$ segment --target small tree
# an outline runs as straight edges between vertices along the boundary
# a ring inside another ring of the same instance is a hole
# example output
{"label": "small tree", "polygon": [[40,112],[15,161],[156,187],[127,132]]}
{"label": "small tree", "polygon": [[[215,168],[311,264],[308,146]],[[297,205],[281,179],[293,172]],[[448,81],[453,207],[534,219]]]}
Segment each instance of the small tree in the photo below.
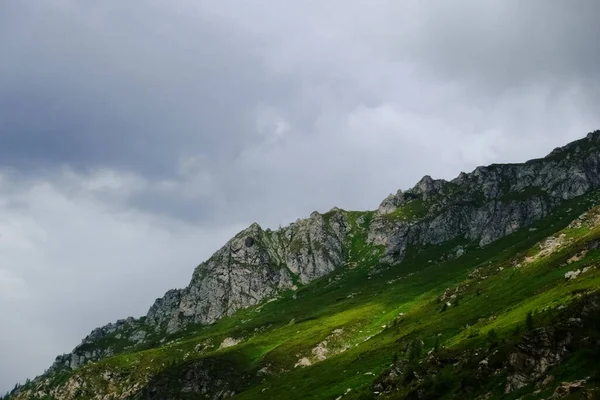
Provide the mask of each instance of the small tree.
{"label": "small tree", "polygon": [[393,356],[392,363],[392,364],[396,364],[398,361],[398,355],[396,351]]}
{"label": "small tree", "polygon": [[434,345],[434,351],[438,351],[440,346],[439,336],[436,336],[436,339]]}
{"label": "small tree", "polygon": [[492,343],[496,343],[498,339],[498,336],[495,330],[496,329],[491,329],[488,333],[488,340]]}
{"label": "small tree", "polygon": [[448,308],[447,302],[444,302],[442,308],[441,307],[441,312],[445,312]]}
{"label": "small tree", "polygon": [[519,335],[521,331],[521,325],[517,325],[515,328],[514,333],[515,336]]}
{"label": "small tree", "polygon": [[533,329],[533,316],[531,311],[530,310],[527,314],[525,322],[526,328],[528,331]]}
{"label": "small tree", "polygon": [[416,339],[410,344],[409,348],[408,355],[409,360],[412,361],[416,360],[421,357],[422,348],[422,344],[421,340],[417,339]]}

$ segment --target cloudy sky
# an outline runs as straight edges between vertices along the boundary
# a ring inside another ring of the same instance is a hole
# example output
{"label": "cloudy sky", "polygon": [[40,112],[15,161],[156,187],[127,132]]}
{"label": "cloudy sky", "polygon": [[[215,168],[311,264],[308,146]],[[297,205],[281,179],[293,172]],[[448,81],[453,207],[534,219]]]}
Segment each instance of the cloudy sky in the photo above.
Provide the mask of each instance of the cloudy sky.
{"label": "cloudy sky", "polygon": [[255,221],[269,228],[336,206],[351,209],[374,209],[388,193],[411,186],[424,174],[448,179],[482,164],[519,161],[539,156],[600,126],[600,54],[595,46],[600,34],[600,2],[593,0],[485,1],[308,0],[300,1],[109,0],[90,2],[72,0],[6,1],[0,2],[0,386],[0,392],[43,371],[59,353],[68,352],[94,327],[131,315],[143,315],[156,297],[170,288],[185,286],[194,268],[235,233]]}

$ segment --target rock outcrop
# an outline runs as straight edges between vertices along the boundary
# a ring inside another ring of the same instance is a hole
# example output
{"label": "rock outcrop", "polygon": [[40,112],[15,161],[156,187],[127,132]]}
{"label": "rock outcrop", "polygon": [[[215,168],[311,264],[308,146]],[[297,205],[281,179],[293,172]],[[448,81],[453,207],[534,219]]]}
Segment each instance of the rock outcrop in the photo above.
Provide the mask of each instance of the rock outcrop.
{"label": "rock outcrop", "polygon": [[52,366],[48,369],[47,374],[63,370],[73,370],[90,362],[93,362],[103,358],[111,356],[117,352],[144,343],[148,336],[147,328],[141,319],[136,319],[129,317],[93,330],[89,335],[85,337],[79,345],[70,353],[57,356]]}
{"label": "rock outcrop", "polygon": [[304,284],[328,274],[345,262],[345,249],[344,242],[347,232],[347,222],[344,212],[340,210],[333,210],[326,216],[314,212],[310,218],[298,221],[278,231],[263,230],[258,224],[254,224],[234,237],[208,260],[197,267],[189,286],[180,290],[171,290],[162,298],[158,299],[148,312],[147,323],[154,327],[163,327],[170,333],[177,331],[189,323],[202,324],[210,324],[240,309],[255,305],[285,289],[291,288],[296,280]]}
{"label": "rock outcrop", "polygon": [[596,318],[600,309],[600,297],[596,294],[587,297],[578,304],[562,313],[562,320],[556,324],[536,329],[526,334],[520,344],[510,353],[506,364],[509,374],[504,392],[509,393],[519,389],[531,383],[541,380],[551,368],[558,365],[568,357],[575,349],[592,346],[598,347],[598,343],[590,343],[590,337],[585,335],[590,326],[594,326]]}
{"label": "rock outcrop", "polygon": [[412,189],[388,196],[380,206],[376,217],[372,222],[369,237],[370,243],[385,246],[385,261],[392,263],[401,262],[408,246],[421,246],[442,243],[460,236],[483,246],[512,233],[550,214],[555,207],[563,201],[575,198],[600,187],[600,131],[595,131],[585,138],[555,150],[547,157],[520,164],[499,164],[477,168],[470,174],[462,173],[453,181],[434,180],[427,175]]}
{"label": "rock outcrop", "polygon": [[[456,374],[455,381],[460,381],[466,393],[488,387],[489,382],[507,376],[503,388],[506,396],[528,386],[537,389],[537,393],[549,388],[556,378],[550,373],[580,350],[585,348],[591,351],[600,350],[600,342],[597,335],[600,306],[600,295],[596,293],[583,295],[568,306],[554,310],[548,325],[525,332],[517,342],[498,342],[489,347],[447,349],[440,352],[431,351],[426,359],[411,367],[406,360],[397,360],[374,381],[373,390],[382,393],[392,393],[401,388],[410,388],[410,394],[402,398],[429,399],[439,398],[435,392],[425,393],[432,388],[436,377],[440,376],[445,368],[449,368]],[[583,391],[587,379],[571,382],[563,382],[557,387],[554,396],[544,398],[552,399],[565,397],[577,391]],[[479,397],[467,397],[483,399],[492,397],[484,395]]]}

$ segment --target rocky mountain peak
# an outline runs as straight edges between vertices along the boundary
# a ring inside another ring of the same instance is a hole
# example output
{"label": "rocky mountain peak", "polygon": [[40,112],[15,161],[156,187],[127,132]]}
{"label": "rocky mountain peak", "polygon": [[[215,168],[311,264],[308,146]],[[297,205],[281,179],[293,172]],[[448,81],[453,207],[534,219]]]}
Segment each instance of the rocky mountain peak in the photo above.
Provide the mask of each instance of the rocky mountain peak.
{"label": "rocky mountain peak", "polygon": [[[404,191],[400,190],[384,199],[368,228],[367,241],[370,245],[383,248],[382,261],[394,264],[402,260],[408,246],[422,246],[440,243],[460,236],[483,246],[545,216],[562,201],[585,193],[600,186],[600,153],[598,146],[600,135],[598,131],[579,141],[570,144],[537,161],[520,164],[497,164],[476,168],[471,174],[463,173],[450,182],[426,175],[411,189]],[[347,245],[356,228],[351,225],[343,211],[334,208],[330,213],[321,214],[315,211],[306,219],[301,219],[277,231],[266,232],[256,223],[237,235],[196,270],[190,286],[156,301],[147,318],[158,326],[167,323],[169,330],[174,331],[190,323],[211,323],[244,307],[256,304],[281,290],[293,287],[295,281],[305,284],[342,267],[348,258]],[[578,154],[576,158],[555,157],[565,152]]]}
{"label": "rocky mountain peak", "polygon": [[389,194],[381,203],[378,208],[378,214],[383,215],[388,214],[396,210],[404,201],[404,194],[402,190],[398,190],[396,194]]}
{"label": "rocky mountain peak", "polygon": [[567,160],[572,157],[583,156],[591,152],[596,151],[595,148],[600,142],[600,130],[587,133],[586,137],[569,143],[564,146],[556,148],[545,157],[542,159],[536,159],[528,161],[528,163],[537,162],[544,160],[552,160],[556,161],[563,160]]}
{"label": "rocky mountain peak", "polygon": [[[498,164],[477,168],[471,173],[462,173],[450,182],[426,175],[411,189],[390,194],[380,205],[377,212],[351,213],[335,208],[324,214],[313,212],[310,216],[277,230],[264,230],[256,222],[237,234],[206,261],[197,266],[188,287],[168,291],[151,306],[143,323],[150,332],[168,334],[180,331],[190,324],[211,324],[244,308],[258,304],[286,290],[296,290],[298,285],[306,284],[347,266],[358,243],[368,249],[369,256],[378,257],[379,263],[393,266],[402,262],[409,248],[420,248],[459,239],[473,246],[484,246],[547,216],[562,202],[600,188],[600,131],[595,131],[585,138],[558,149],[544,158],[521,164]],[[106,326],[86,338],[86,346],[76,349],[61,362],[68,368],[76,368],[87,362],[108,355],[110,351],[86,355],[87,347],[107,333],[122,329],[138,332],[142,323],[136,320],[120,327]]]}
{"label": "rocky mountain peak", "polygon": [[406,191],[406,193],[418,196],[424,200],[428,200],[432,198],[441,193],[444,188],[448,182],[442,179],[433,179],[430,175],[425,175],[414,187]]}
{"label": "rocky mountain peak", "polygon": [[382,202],[378,208],[378,214],[383,215],[391,213],[407,202],[415,199],[430,200],[438,195],[442,193],[448,182],[442,179],[434,179],[429,175],[425,175],[414,187],[405,191],[399,190],[394,194],[388,195]]}

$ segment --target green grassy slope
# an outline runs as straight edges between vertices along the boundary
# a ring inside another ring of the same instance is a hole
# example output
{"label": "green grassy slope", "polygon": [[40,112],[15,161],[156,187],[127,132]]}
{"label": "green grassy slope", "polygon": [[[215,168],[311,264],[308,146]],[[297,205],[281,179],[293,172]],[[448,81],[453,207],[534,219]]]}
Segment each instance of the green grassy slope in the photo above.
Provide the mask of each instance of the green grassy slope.
{"label": "green grassy slope", "polygon": [[[591,245],[600,240],[600,226],[595,221],[597,192],[565,203],[546,219],[482,248],[463,239],[423,249],[409,249],[406,259],[398,266],[379,265],[376,252],[365,244],[365,231],[357,230],[349,245],[350,258],[346,268],[294,291],[283,292],[278,298],[239,312],[208,327],[191,327],[168,340],[164,345],[140,351],[130,351],[85,366],[76,371],[54,374],[41,385],[57,389],[57,399],[69,390],[73,398],[90,399],[101,393],[112,395],[131,393],[132,398],[160,398],[195,399],[199,396],[181,391],[192,382],[201,382],[208,394],[228,391],[240,399],[339,399],[375,398],[381,394],[374,385],[389,373],[391,367],[401,369],[404,377],[386,387],[388,398],[430,398],[474,397],[486,394],[492,398],[516,398],[535,391],[531,385],[509,394],[504,393],[508,371],[499,367],[497,375],[475,384],[463,383],[476,367],[466,365],[459,368],[444,367],[431,373],[427,368],[430,349],[434,356],[460,359],[461,355],[477,361],[483,359],[468,352],[476,350],[483,355],[496,348],[499,361],[519,342],[526,331],[527,314],[531,312],[533,328],[551,324],[559,306],[570,304],[584,293],[600,288],[600,250]],[[590,365],[591,355],[577,349],[559,368],[554,375],[568,379],[580,379],[597,373]],[[592,267],[574,280],[565,280],[565,272]],[[569,224],[588,209],[593,209],[581,224]],[[459,244],[468,251],[459,258],[450,256]],[[34,398],[27,384],[16,398]],[[547,237],[557,238],[555,247],[543,248]],[[354,218],[363,217],[368,222],[373,213],[349,213]],[[418,370],[427,376],[418,379],[409,378]],[[543,391],[535,396],[549,395]],[[416,208],[410,215],[420,213]]]}

